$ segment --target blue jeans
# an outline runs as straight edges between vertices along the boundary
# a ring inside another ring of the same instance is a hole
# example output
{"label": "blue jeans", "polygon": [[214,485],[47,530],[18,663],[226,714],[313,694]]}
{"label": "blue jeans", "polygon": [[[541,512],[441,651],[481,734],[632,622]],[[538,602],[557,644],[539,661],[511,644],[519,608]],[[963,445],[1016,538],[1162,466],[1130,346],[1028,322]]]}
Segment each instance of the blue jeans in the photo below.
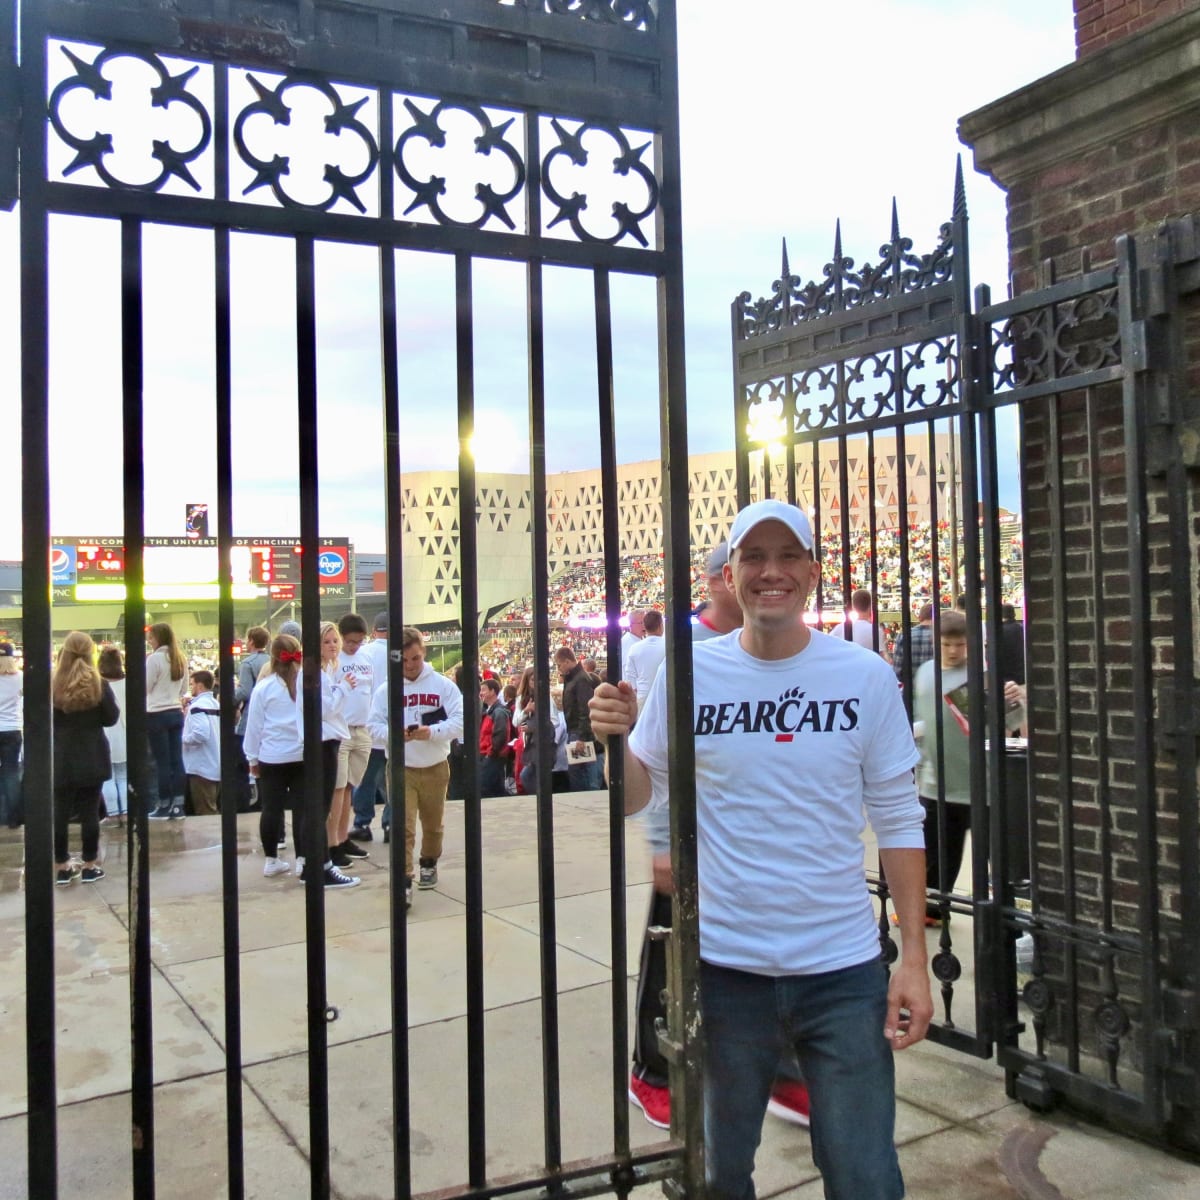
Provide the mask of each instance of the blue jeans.
{"label": "blue jeans", "polygon": [[[352,804],[354,816],[354,826],[359,827],[367,827],[372,823],[377,803],[387,803],[386,782],[387,755],[383,749],[371,748],[368,760],[361,782],[352,792]],[[384,812],[384,826],[390,824],[390,813]]]}
{"label": "blue jeans", "polygon": [[102,792],[108,816],[124,815],[126,811],[127,781],[127,762],[112,763],[112,777],[104,782],[102,786]]}
{"label": "blue jeans", "polygon": [[[185,775],[182,757],[182,731],[184,720],[182,708],[147,713],[146,726],[149,745],[157,776],[157,798],[159,807],[167,807],[175,803],[182,805],[185,791]],[[150,790],[153,797],[155,788]]]}
{"label": "blue jeans", "polygon": [[504,784],[504,764],[502,759],[487,757],[479,759],[479,771],[480,793],[481,798],[497,797],[506,795]]}
{"label": "blue jeans", "polygon": [[567,774],[571,791],[599,790],[604,788],[603,767],[603,757],[598,754],[595,761],[568,765]]}
{"label": "blue jeans", "polygon": [[707,1041],[705,1107],[708,1194],[711,1200],[754,1200],[753,1171],[765,1110],[782,1050],[794,1047],[810,1092],[813,1159],[823,1175],[826,1200],[899,1200],[905,1193],[893,1139],[895,1114],[893,1050],[883,1035],[887,980],[881,963],[874,959],[858,966],[811,976],[760,976],[701,962],[701,1004]]}

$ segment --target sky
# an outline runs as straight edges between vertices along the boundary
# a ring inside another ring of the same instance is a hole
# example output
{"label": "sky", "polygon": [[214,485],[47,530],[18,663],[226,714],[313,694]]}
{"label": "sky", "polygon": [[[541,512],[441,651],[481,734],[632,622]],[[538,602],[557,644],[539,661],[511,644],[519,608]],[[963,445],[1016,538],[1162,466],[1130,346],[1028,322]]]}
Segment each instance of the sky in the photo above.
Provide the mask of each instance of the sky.
{"label": "sky", "polygon": [[[781,240],[786,237],[792,273],[819,280],[840,218],[844,254],[873,262],[889,234],[892,199],[915,253],[928,253],[951,210],[956,154],[963,153],[970,220],[972,281],[1007,294],[1003,194],[972,167],[969,150],[957,143],[957,118],[1066,64],[1074,57],[1072,5],[1060,0],[847,0],[835,5],[794,0],[681,0],[679,15],[686,363],[690,452],[726,451],[734,445],[729,304],[742,290],[764,296],[779,273]],[[117,228],[113,222],[54,217],[51,226],[51,528],[59,537],[120,533],[121,502]],[[145,229],[147,533],[179,536],[186,503],[215,502],[211,234],[155,226]],[[233,244],[234,530],[239,535],[293,536],[298,529],[292,252],[286,240],[237,235]],[[383,550],[383,477],[377,261],[373,251],[321,244],[317,252],[321,532],[351,538],[361,552]],[[452,468],[457,460],[452,262],[443,255],[398,255],[402,470]],[[521,265],[477,259],[474,270],[477,470],[521,471],[528,462],[524,274]],[[551,472],[599,465],[591,275],[559,267],[546,270],[547,466]],[[628,462],[659,457],[655,288],[647,278],[613,277],[618,460]],[[0,212],[0,414],[12,448],[19,446],[19,382],[17,218]],[[0,559],[20,557],[20,456],[10,451],[0,487]],[[1011,469],[1003,478],[1001,502],[1018,508],[1017,480]],[[138,153],[118,143],[118,162],[135,172]],[[354,170],[354,138],[345,137],[342,166]],[[496,187],[506,178],[501,160],[486,164]],[[305,113],[298,111],[289,136],[302,137]],[[52,167],[65,164],[66,152],[51,145]],[[461,141],[479,132],[464,126],[450,130]]]}

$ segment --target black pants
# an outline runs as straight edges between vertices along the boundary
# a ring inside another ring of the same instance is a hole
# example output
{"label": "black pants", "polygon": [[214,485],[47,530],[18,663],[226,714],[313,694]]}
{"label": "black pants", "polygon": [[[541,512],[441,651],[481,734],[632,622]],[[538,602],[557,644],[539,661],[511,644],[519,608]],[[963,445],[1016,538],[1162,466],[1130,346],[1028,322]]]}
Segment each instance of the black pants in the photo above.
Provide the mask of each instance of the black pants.
{"label": "black pants", "polygon": [[99,812],[102,784],[81,787],[64,787],[55,790],[53,803],[54,815],[54,853],[56,863],[63,865],[69,860],[68,843],[69,824],[73,815],[77,814],[81,825],[82,845],[82,858],[84,862],[95,862],[98,856],[99,844]]}
{"label": "black pants", "polygon": [[0,821],[14,827],[23,820],[23,808],[21,796],[21,770],[20,761],[22,742],[22,730],[0,730]]}
{"label": "black pants", "polygon": [[[921,803],[925,811],[924,829],[926,848],[926,884],[928,891],[950,892],[961,869],[966,837],[971,825],[971,805],[947,802],[944,806],[946,839],[943,847],[940,842],[937,800],[921,796]],[[939,867],[940,850],[944,855],[944,870]]]}
{"label": "black pants", "polygon": [[290,807],[293,811],[293,833],[298,853],[304,845],[304,804],[303,800],[304,766],[302,761],[278,763],[259,762],[258,790],[261,802],[260,837],[265,857],[276,858],[284,827],[284,811]]}

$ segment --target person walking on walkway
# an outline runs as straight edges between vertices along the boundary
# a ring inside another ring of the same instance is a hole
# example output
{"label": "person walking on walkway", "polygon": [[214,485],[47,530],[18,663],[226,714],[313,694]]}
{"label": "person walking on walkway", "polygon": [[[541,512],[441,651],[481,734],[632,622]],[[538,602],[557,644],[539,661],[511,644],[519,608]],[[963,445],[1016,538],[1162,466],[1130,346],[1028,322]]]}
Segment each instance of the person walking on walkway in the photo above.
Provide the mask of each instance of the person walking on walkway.
{"label": "person walking on walkway", "polygon": [[121,650],[116,645],[105,645],[99,650],[98,673],[110,685],[120,712],[119,721],[105,730],[110,749],[112,776],[103,786],[103,796],[108,818],[122,825],[127,807],[128,786],[127,781],[127,725],[124,664]]}
{"label": "person walking on walkway", "polygon": [[[438,864],[443,848],[444,813],[450,776],[449,758],[451,742],[463,736],[463,696],[456,682],[433,670],[426,662],[424,636],[415,627],[404,627],[401,638],[403,675],[405,867],[406,907],[412,905],[417,818],[421,823],[418,887],[423,890],[435,888],[438,881]],[[368,721],[371,737],[384,746],[388,745],[389,717],[388,688],[376,688]],[[384,824],[391,827],[392,813],[385,809]]]}
{"label": "person walking on walkway", "polygon": [[[52,680],[54,775],[53,802],[56,885],[69,886],[77,876],[86,884],[98,882],[106,874],[99,863],[99,809],[103,782],[111,776],[110,746],[103,730],[115,724],[120,714],[112,690],[94,666],[95,646],[88,634],[74,630],[64,639]],[[78,876],[71,864],[68,849],[69,823],[76,814],[81,827],[83,867]]]}
{"label": "person walking on walkway", "polygon": [[23,733],[23,711],[22,706],[23,684],[22,674],[17,664],[13,643],[0,641],[0,821],[12,829],[21,823],[23,810],[21,795],[20,765]]}
{"label": "person walking on walkway", "polygon": [[151,651],[146,660],[146,724],[149,746],[155,769],[157,807],[148,814],[151,820],[180,819],[184,817],[185,773],[182,754],[183,702],[189,688],[187,662],[169,623],[156,623],[147,631]]}
{"label": "person walking on walkway", "polygon": [[[745,615],[743,629],[696,645],[693,713],[699,894],[701,1011],[706,1035],[705,1123],[709,1195],[736,1200],[752,1197],[755,1154],[781,1049],[794,1047],[811,1093],[813,1151],[829,1200],[899,1200],[905,1191],[894,1144],[895,1103],[893,1051],[921,1041],[933,1016],[924,933],[924,844],[912,770],[919,758],[892,671],[881,658],[850,642],[813,631],[802,618],[820,573],[809,518],[796,506],[768,499],[748,506],[734,518],[724,576]],[[592,728],[600,737],[624,736],[624,793],[627,813],[644,808],[655,789],[666,795],[670,776],[665,671],[657,677],[640,720],[630,685],[601,685],[590,705]],[[903,951],[888,980],[880,956],[874,911],[865,880],[861,834],[864,811],[873,826],[901,922]]]}
{"label": "person walking on walkway", "polygon": [[[265,859],[263,873],[266,878],[289,873],[293,866],[278,855],[285,810],[291,807],[299,876],[303,880],[305,865],[299,852],[306,844],[306,815],[304,799],[303,739],[296,709],[302,653],[298,639],[280,633],[271,643],[269,664],[251,696],[244,743],[251,774],[258,779],[261,804],[260,837]],[[359,878],[344,875],[327,857],[323,865],[324,885],[327,889],[357,887]]]}

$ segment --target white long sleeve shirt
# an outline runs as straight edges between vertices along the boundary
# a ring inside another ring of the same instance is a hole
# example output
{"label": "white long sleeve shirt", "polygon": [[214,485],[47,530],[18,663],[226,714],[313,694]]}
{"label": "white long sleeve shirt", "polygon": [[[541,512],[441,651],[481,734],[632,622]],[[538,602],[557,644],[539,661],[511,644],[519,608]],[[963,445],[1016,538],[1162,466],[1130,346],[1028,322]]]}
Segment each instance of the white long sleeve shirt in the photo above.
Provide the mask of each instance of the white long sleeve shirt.
{"label": "white long sleeve shirt", "polygon": [[184,671],[180,679],[172,681],[170,658],[167,647],[159,647],[147,656],[145,669],[146,679],[146,712],[168,711],[181,708],[181,703],[189,688],[188,671]]}
{"label": "white long sleeve shirt", "polygon": [[374,669],[371,655],[367,654],[360,648],[353,656],[343,651],[339,654],[338,669],[339,676],[355,675],[358,685],[348,693],[344,702],[343,713],[347,726],[352,729],[367,724],[375,684]]}
{"label": "white long sleeve shirt", "polygon": [[[451,740],[462,738],[463,728],[462,695],[457,685],[426,664],[415,682],[404,678],[404,726],[423,725],[430,729],[430,740],[410,740],[404,747],[405,766],[424,767],[437,765],[448,757]],[[375,691],[367,726],[374,741],[386,750],[388,733],[388,687],[380,687]]]}
{"label": "white long sleeve shirt", "polygon": [[[320,672],[321,692],[322,741],[347,740],[351,735],[344,715],[347,697],[353,690],[344,675],[335,667],[333,671],[322,668]],[[303,689],[298,685],[296,699],[296,717],[298,731],[302,739],[304,730],[303,699]]]}
{"label": "white long sleeve shirt", "polygon": [[219,705],[215,696],[210,692],[203,692],[193,698],[187,711],[182,732],[182,755],[185,773],[212,781],[221,781]]}
{"label": "white long sleeve shirt", "polygon": [[270,675],[258,682],[250,698],[243,747],[246,758],[252,764],[259,762],[278,763],[303,761],[303,744],[296,715],[295,701],[279,676]]}

